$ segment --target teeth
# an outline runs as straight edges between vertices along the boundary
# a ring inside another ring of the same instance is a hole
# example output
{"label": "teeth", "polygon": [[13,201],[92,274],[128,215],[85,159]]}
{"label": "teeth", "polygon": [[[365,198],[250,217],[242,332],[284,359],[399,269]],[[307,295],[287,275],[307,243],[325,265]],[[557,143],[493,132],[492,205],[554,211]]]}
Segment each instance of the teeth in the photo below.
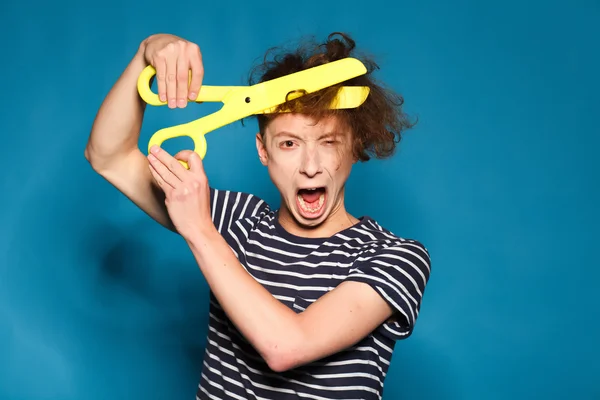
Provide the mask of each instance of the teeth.
{"label": "teeth", "polygon": [[323,205],[324,203],[324,194],[320,194],[319,200],[316,206],[315,207],[311,207],[306,204],[306,203],[300,195],[297,196],[301,207],[303,210],[311,213],[315,213],[319,211]]}

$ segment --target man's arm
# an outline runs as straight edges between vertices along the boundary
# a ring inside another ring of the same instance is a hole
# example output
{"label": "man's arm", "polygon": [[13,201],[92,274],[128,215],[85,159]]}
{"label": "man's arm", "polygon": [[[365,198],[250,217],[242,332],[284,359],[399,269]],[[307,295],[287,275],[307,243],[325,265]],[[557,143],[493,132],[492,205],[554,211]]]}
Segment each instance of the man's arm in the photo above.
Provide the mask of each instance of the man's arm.
{"label": "man's arm", "polygon": [[[152,149],[149,159],[153,175],[166,196],[168,210],[179,232],[188,244],[208,284],[220,305],[233,323],[274,371],[284,371],[333,354],[358,342],[382,324],[388,337],[407,337],[411,332],[417,316],[425,286],[429,278],[429,257],[424,247],[414,241],[399,241],[396,245],[383,247],[367,258],[356,261],[344,282],[309,306],[298,315],[276,299],[243,268],[233,251],[214,224],[205,223],[211,219],[208,181],[200,159],[194,152],[187,161],[190,169],[185,169],[168,154],[158,147]],[[398,319],[389,320],[394,313]]]}
{"label": "man's arm", "polygon": [[169,100],[169,107],[186,107],[188,95],[188,73],[192,68],[194,78],[190,85],[189,97],[195,97],[199,90],[203,72],[201,58],[198,47],[194,44],[170,35],[154,35],[142,42],[137,52],[108,94],[102,104],[95,119],[84,154],[94,170],[114,186],[151,217],[167,228],[175,230],[167,212],[164,193],[157,185],[149,169],[147,157],[139,150],[138,143],[145,107],[145,103],[140,97],[137,91],[137,78],[150,61],[156,65],[159,95]]}
{"label": "man's arm", "polygon": [[193,253],[208,283],[224,311],[244,336],[254,347],[274,371],[284,371],[331,355],[357,343],[391,317],[395,311],[383,297],[369,285],[362,282],[344,282],[309,306],[304,312],[297,314],[273,297],[268,291],[246,272],[221,236],[214,229],[208,229],[187,240]]}

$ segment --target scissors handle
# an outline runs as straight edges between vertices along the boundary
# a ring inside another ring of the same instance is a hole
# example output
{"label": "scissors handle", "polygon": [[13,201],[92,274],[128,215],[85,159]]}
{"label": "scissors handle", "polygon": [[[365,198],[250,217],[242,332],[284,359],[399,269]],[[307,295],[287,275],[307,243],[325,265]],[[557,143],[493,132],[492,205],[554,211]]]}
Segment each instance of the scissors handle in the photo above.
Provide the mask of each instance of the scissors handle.
{"label": "scissors handle", "polygon": [[[155,68],[151,65],[147,65],[138,77],[137,86],[138,91],[142,99],[147,103],[154,106],[159,106],[166,105],[167,101],[161,101],[158,95],[154,92],[152,90],[150,86],[151,79],[155,76],[156,72]],[[194,102],[200,103],[203,102],[223,102],[229,93],[234,89],[240,88],[235,86],[218,86],[202,85],[198,96]],[[191,78],[191,70],[190,73],[190,78],[188,81],[188,85]],[[191,100],[187,99],[189,103]]]}
{"label": "scissors handle", "polygon": [[[185,127],[180,125],[162,129],[154,133],[148,142],[148,153],[150,153],[150,149],[155,145],[160,147],[162,143],[169,139],[186,136],[190,137],[193,141],[194,147],[193,151],[197,153],[202,159],[205,157],[207,150],[207,142],[204,134],[197,134],[193,135],[185,133],[183,129]],[[186,169],[190,169],[188,165],[185,161],[178,160]]]}
{"label": "scissors handle", "polygon": [[[155,145],[160,147],[167,140],[180,137],[190,137],[194,143],[194,147],[193,151],[197,153],[203,160],[207,151],[207,142],[205,136],[208,133],[236,120],[237,116],[225,105],[223,108],[213,113],[199,119],[187,123],[161,129],[154,133],[149,140],[148,151]],[[189,169],[187,162],[178,160],[185,167]]]}

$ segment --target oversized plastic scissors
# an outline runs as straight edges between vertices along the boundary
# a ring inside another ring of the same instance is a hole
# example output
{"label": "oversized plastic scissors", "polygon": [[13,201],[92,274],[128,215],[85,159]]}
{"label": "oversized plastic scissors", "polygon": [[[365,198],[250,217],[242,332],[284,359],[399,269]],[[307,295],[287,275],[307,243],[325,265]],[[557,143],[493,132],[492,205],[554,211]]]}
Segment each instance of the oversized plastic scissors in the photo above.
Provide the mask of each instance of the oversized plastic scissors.
{"label": "oversized plastic scissors", "polygon": [[[365,74],[368,70],[359,60],[349,57],[250,86],[216,86],[202,85],[197,98],[194,102],[223,102],[223,107],[211,114],[190,122],[158,130],[149,140],[148,152],[153,145],[161,146],[164,141],[178,137],[187,136],[193,140],[195,152],[204,158],[207,151],[207,144],[205,134],[236,121],[252,115],[269,113],[285,102]],[[331,106],[332,109],[356,108],[366,100],[370,88],[361,86],[343,86]],[[167,104],[159,99],[158,95],[150,89],[151,78],[157,73],[153,66],[147,66],[140,75],[137,83],[138,91],[142,99],[150,105],[159,106]],[[187,169],[187,163],[180,161]]]}

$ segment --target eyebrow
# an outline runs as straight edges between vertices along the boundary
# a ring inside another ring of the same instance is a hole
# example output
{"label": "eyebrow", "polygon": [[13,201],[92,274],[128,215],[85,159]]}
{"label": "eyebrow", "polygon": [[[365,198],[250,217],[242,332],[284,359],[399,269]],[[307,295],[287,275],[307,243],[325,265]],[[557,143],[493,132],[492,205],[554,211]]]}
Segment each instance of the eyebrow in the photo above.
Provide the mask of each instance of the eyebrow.
{"label": "eyebrow", "polygon": [[[280,131],[273,135],[273,138],[277,138],[283,136],[287,136],[298,139],[303,139],[298,135],[288,131]],[[317,139],[320,140],[333,137],[337,135],[339,135],[343,136],[343,132],[326,132],[318,137]]]}
{"label": "eyebrow", "polygon": [[301,137],[291,132],[285,131],[279,131],[273,135],[273,138],[277,138],[283,136],[287,136],[299,139],[301,139]]}

